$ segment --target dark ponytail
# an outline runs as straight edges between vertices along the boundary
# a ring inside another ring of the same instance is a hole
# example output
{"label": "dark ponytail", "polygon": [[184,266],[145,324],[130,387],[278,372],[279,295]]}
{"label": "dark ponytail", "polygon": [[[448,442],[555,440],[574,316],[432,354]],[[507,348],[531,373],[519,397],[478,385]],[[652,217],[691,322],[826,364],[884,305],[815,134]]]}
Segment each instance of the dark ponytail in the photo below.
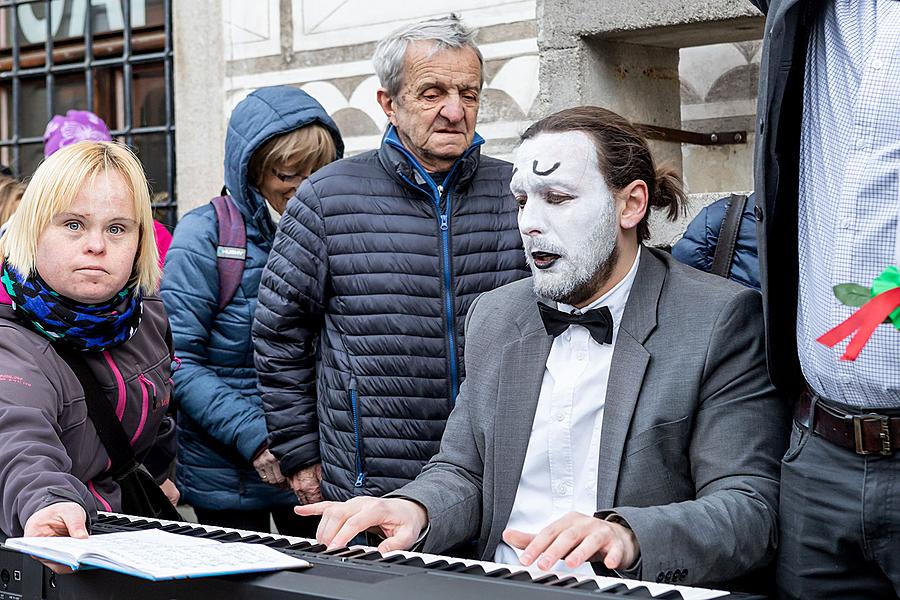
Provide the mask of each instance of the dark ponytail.
{"label": "dark ponytail", "polygon": [[655,169],[656,184],[655,189],[651,190],[650,205],[655,210],[666,210],[666,216],[670,221],[674,221],[685,212],[687,197],[683,187],[682,179],[670,165],[663,165]]}
{"label": "dark ponytail", "polygon": [[592,106],[583,106],[560,111],[531,125],[522,135],[523,140],[531,138],[541,133],[561,133],[571,131],[580,131],[591,137],[597,150],[598,163],[608,185],[613,192],[617,192],[636,180],[642,180],[646,183],[649,195],[647,212],[636,228],[638,242],[649,238],[649,220],[650,210],[665,210],[667,219],[674,221],[684,210],[687,202],[681,179],[672,167],[664,166],[656,168],[645,139],[632,123],[618,114],[603,108]]}

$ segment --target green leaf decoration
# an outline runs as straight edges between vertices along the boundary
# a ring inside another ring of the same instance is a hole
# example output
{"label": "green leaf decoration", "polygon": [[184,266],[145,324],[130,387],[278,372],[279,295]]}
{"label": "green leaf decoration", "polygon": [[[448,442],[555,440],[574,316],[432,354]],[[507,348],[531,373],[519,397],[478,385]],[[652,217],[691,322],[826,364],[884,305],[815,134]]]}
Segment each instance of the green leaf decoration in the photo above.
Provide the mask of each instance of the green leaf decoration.
{"label": "green leaf decoration", "polygon": [[836,297],[840,302],[846,306],[855,307],[861,307],[872,298],[870,288],[865,287],[854,283],[846,283],[834,286],[833,290]]}

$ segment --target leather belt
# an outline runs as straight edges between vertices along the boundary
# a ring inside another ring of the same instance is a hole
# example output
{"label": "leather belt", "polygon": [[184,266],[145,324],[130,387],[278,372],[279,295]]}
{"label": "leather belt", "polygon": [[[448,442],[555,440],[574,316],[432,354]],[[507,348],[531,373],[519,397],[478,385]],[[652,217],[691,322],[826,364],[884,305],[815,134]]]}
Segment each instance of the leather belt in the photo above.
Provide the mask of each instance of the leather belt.
{"label": "leather belt", "polygon": [[[810,427],[817,435],[834,444],[853,451],[861,455],[891,455],[894,450],[900,450],[900,418],[874,413],[864,413],[860,414],[846,413],[835,407],[824,403],[821,399],[816,403],[814,422],[810,423]],[[800,397],[795,407],[794,417],[800,424],[809,423],[810,410],[813,395],[805,391]]]}

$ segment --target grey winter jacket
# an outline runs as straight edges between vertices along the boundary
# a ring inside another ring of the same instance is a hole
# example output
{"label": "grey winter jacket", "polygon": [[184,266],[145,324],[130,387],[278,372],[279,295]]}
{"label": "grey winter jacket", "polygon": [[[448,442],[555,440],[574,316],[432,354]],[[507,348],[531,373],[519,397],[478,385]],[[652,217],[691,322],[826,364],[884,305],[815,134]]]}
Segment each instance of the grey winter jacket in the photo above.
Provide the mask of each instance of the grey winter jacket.
{"label": "grey winter jacket", "polygon": [[508,189],[511,164],[479,155],[479,137],[438,186],[402,146],[391,127],[379,149],[335,162],[312,175],[288,204],[261,281],[254,333],[257,369],[272,449],[286,475],[321,461],[323,468],[322,492],[327,499],[343,500],[355,495],[384,494],[413,479],[437,449],[462,378],[463,318],[477,295],[528,275],[516,222],[517,207]]}
{"label": "grey winter jacket", "polygon": [[[8,536],[22,535],[25,522],[37,510],[58,502],[73,501],[83,505],[92,520],[98,510],[121,510],[119,486],[106,474],[109,458],[88,416],[82,387],[68,365],[58,356],[48,340],[19,323],[7,297],[0,299],[0,466],[0,530]],[[162,303],[157,297],[144,297],[142,322],[133,337],[121,346],[99,353],[85,353],[85,358],[120,418],[139,461],[144,457],[156,440],[160,424],[165,416],[171,393],[171,344],[168,323]]]}

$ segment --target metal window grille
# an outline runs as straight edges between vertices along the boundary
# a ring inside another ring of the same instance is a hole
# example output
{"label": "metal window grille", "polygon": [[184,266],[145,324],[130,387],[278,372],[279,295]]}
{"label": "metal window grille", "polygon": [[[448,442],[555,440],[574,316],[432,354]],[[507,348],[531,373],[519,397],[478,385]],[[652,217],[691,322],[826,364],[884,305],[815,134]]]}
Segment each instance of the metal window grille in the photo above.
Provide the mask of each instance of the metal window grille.
{"label": "metal window grille", "polygon": [[[65,114],[66,107],[93,111],[106,121],[114,137],[132,147],[144,164],[152,190],[156,218],[172,227],[176,220],[175,173],[171,0],[120,0],[121,30],[110,27],[109,4],[92,0],[0,0],[0,158],[0,162],[8,163],[17,177],[29,177],[39,158],[36,154],[42,146],[43,126],[36,130],[37,123],[47,123],[54,114]],[[43,45],[24,39],[22,24],[23,14],[31,27],[43,20],[45,27]],[[155,96],[152,111],[145,111],[134,89],[150,82]],[[66,35],[58,30],[65,16],[70,19],[69,32],[80,27],[77,17],[84,12],[82,35]],[[84,94],[74,93],[63,99],[64,84],[80,88],[83,77]],[[145,22],[133,28],[133,6],[136,2]],[[148,5],[159,19],[155,24],[146,25]],[[44,95],[43,107],[33,99]],[[106,30],[96,25],[106,18]],[[144,118],[145,112],[153,113],[153,118]],[[26,102],[26,86],[31,92]],[[27,132],[26,121],[32,124]]]}

